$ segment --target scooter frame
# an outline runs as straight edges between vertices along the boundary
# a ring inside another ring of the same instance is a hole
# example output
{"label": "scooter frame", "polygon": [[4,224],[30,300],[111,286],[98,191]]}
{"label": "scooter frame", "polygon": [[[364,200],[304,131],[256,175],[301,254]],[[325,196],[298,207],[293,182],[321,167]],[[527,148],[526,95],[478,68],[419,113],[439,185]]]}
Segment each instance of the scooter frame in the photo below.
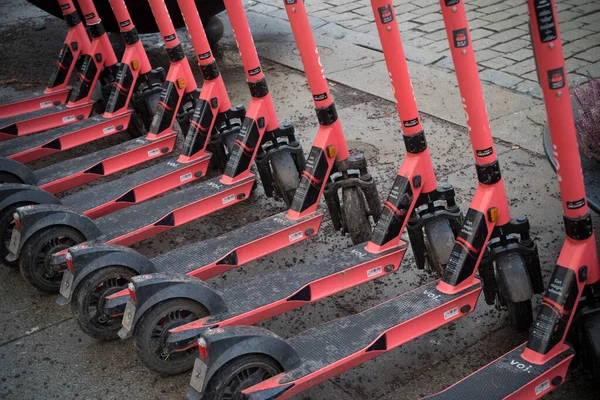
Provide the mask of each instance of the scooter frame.
{"label": "scooter frame", "polygon": [[[575,355],[574,348],[567,342],[570,329],[575,329],[577,325],[584,325],[588,316],[598,316],[600,293],[600,268],[594,230],[586,196],[572,107],[555,2],[551,0],[541,1],[528,0],[533,47],[544,98],[556,165],[566,236],[538,315],[528,342],[523,344],[443,391],[427,398],[436,399],[454,399],[465,393],[478,396],[483,399],[536,399],[544,396],[565,382],[568,369]],[[506,383],[491,393],[489,379]],[[598,362],[598,339],[596,334],[595,353],[588,356]]]}
{"label": "scooter frame", "polygon": [[[69,84],[80,55],[88,53],[90,45],[90,40],[72,0],[58,0],[68,31],[56,62],[56,68],[52,73],[48,83],[43,92],[19,97],[11,97],[6,101],[0,102],[0,119],[6,118],[62,104],[66,102],[71,90]],[[5,135],[0,134],[0,141],[6,139]]]}
{"label": "scooter frame", "polygon": [[[353,265],[343,271],[351,275],[340,284],[339,277],[340,271],[333,275],[320,277],[319,282],[308,283],[294,294],[294,300],[284,299],[244,312],[228,312],[227,307],[218,311],[218,317],[212,316],[173,329],[167,343],[169,351],[184,351],[195,345],[200,333],[207,329],[230,325],[253,324],[300,306],[323,298],[395,271],[399,263],[386,259],[386,263],[380,258],[385,256],[392,260],[396,259],[400,253],[404,253],[404,244],[397,244],[402,233],[409,223],[419,226],[419,233],[413,231],[413,235],[422,234],[421,227],[432,221],[442,219],[448,221],[448,228],[445,233],[455,237],[462,221],[462,215],[454,199],[454,189],[448,184],[438,187],[423,128],[412,89],[412,85],[397,25],[379,23],[379,27],[384,55],[394,91],[407,155],[397,176],[392,190],[393,194],[384,205],[382,221],[376,225],[373,242],[367,245],[377,249],[373,253],[382,255],[374,260],[359,266]],[[301,5],[291,4],[285,6],[292,26],[297,19],[308,21],[305,11]],[[386,265],[385,271],[380,269],[383,274],[367,274],[365,278],[360,271],[377,270],[377,263]],[[431,243],[431,249],[436,249],[442,253],[437,259],[447,258],[450,254],[444,254],[440,248],[444,243]],[[305,40],[302,35],[308,36],[305,32],[311,32],[303,26],[296,30],[299,41]],[[302,291],[310,291],[309,300],[299,298],[296,294]],[[262,277],[268,287],[271,276]],[[148,286],[148,281],[144,279],[138,286]],[[310,49],[302,48],[301,53],[311,53]],[[431,269],[443,269],[445,263]],[[425,247],[413,250],[423,252]]]}
{"label": "scooter frame", "polygon": [[[235,204],[248,198],[256,178],[250,171],[253,159],[261,148],[263,137],[267,132],[272,137],[293,138],[293,128],[289,125],[279,128],[272,100],[255,51],[243,51],[242,58],[253,97],[223,175],[219,177],[185,189],[183,192],[171,193],[166,196],[106,216],[99,220],[93,221],[78,213],[60,206],[38,206],[36,210],[21,207],[15,216],[23,228],[23,232],[17,231],[15,246],[11,248],[11,258],[20,254],[28,239],[55,225],[57,220],[68,221],[64,224],[82,235],[85,241],[99,239],[109,244],[115,243],[129,245]],[[208,96],[195,116],[197,124],[192,124],[193,131],[186,140],[190,147],[194,147],[193,139],[204,134],[203,130],[207,115],[219,106],[230,105]],[[171,23],[169,29],[161,31],[169,48],[183,56],[175,31]],[[149,0],[158,22],[165,26],[170,19],[161,0]],[[159,102],[159,114],[162,106],[163,113],[172,112],[175,108],[176,92],[166,90],[163,94],[164,101]],[[144,222],[135,228],[122,224],[139,210],[152,213],[145,216]],[[64,272],[66,251],[62,251],[53,263],[52,269],[56,272]],[[101,223],[111,231],[112,237],[103,233],[99,227]],[[250,49],[254,48],[251,36],[242,45]],[[22,268],[30,263],[21,259],[20,263]],[[211,86],[207,86],[207,91],[204,96],[209,95]],[[157,210],[163,214],[156,214]]]}
{"label": "scooter frame", "polygon": [[[12,139],[16,136],[22,136],[44,131],[68,125],[89,118],[92,113],[103,109],[105,98],[116,73],[117,59],[107,34],[97,12],[92,0],[80,0],[79,4],[91,37],[91,41],[88,51],[82,55],[75,82],[70,92],[69,99],[66,104],[44,108],[30,113],[13,116],[0,121],[0,140]],[[12,159],[23,162],[28,162],[57,151],[51,145],[44,148],[34,148],[8,155]],[[101,86],[102,98],[95,100],[93,98],[96,86],[99,82]],[[61,3],[61,5],[72,7],[72,1]],[[0,149],[4,148],[8,144],[3,144]],[[2,155],[7,155],[4,150]]]}
{"label": "scooter frame", "polygon": [[[346,188],[353,183],[364,190],[367,198],[378,201],[374,185],[367,172],[364,158],[353,159],[349,156],[340,122],[324,76],[313,36],[299,34],[302,32],[310,32],[307,14],[296,13],[289,15],[292,29],[297,39],[320,125],[309,160],[290,210],[227,234],[222,238],[210,239],[211,245],[206,250],[218,249],[219,257],[215,257],[212,263],[202,264],[214,258],[204,253],[199,262],[195,260],[183,261],[173,252],[173,258],[184,264],[193,266],[188,274],[197,278],[206,279],[301,241],[317,234],[323,214],[316,212],[319,198],[324,191],[333,168],[361,169],[359,176],[342,179]],[[95,249],[85,246],[71,248],[69,252],[72,269],[80,268],[70,286],[71,292],[90,275],[105,267],[115,266],[115,246],[106,245]],[[151,290],[158,290],[150,302],[138,303],[140,312],[136,321],[149,309],[166,300],[181,281],[178,277],[171,280],[156,275],[157,280],[146,275],[145,280],[147,287],[155,285]],[[234,31],[248,31],[247,20],[240,1],[225,1]],[[149,260],[142,261],[129,250],[122,251],[121,263],[126,263],[127,267],[139,273],[157,272],[158,268]],[[125,290],[108,297],[113,308],[121,309],[108,315],[121,316],[129,296]],[[188,294],[195,292],[201,297],[202,293],[200,280],[189,280]],[[183,255],[197,253],[195,247],[202,248],[203,242],[180,249]],[[233,248],[223,252],[224,243],[235,242]],[[252,237],[241,245],[236,237]],[[253,227],[263,233],[257,238],[253,237]],[[129,336],[132,330],[122,335]],[[339,153],[340,145],[343,153]]]}
{"label": "scooter frame", "polygon": [[[88,217],[98,217],[114,211],[140,203],[149,198],[193,181],[205,175],[211,155],[205,149],[211,140],[214,147],[220,146],[219,138],[211,138],[210,134],[217,123],[224,124],[230,128],[230,133],[237,132],[228,122],[230,117],[243,117],[243,107],[233,111],[222,79],[220,75],[198,17],[194,20],[193,15],[188,15],[189,23],[192,28],[194,46],[202,56],[201,65],[205,79],[205,84],[190,121],[190,128],[180,156],[176,159],[157,166],[151,167],[107,184],[100,185],[85,193],[92,193],[96,190],[117,186],[123,191],[116,193],[116,198],[82,212],[62,206],[58,199],[52,203],[25,208],[15,214],[15,221],[20,225],[20,229],[14,230],[11,251],[7,259],[12,262],[17,260],[22,246],[41,232],[55,226],[58,218],[63,218],[61,225],[72,227],[77,231],[89,235],[94,234],[92,222]],[[171,142],[167,150],[171,150],[176,140],[176,134],[172,127],[175,120],[175,112],[187,98],[195,98],[196,86],[192,76],[190,81],[191,70],[176,36],[169,43],[169,53],[174,64],[169,76],[161,97],[162,101],[149,134],[151,138],[148,145],[156,146],[151,139],[165,137]],[[175,35],[175,30],[165,9],[159,6],[156,11],[159,24],[164,36]],[[163,153],[162,149],[149,150],[142,146],[141,156]],[[73,203],[85,206],[80,200],[87,194],[74,195]],[[5,192],[10,192],[11,185],[5,185]],[[171,124],[164,124],[165,118]],[[131,244],[136,240],[129,238]],[[144,181],[144,177],[153,178]],[[13,205],[17,201],[12,197]],[[58,284],[54,290],[58,291]],[[188,111],[184,115],[192,113]],[[120,6],[124,5],[117,1]]]}
{"label": "scooter frame", "polygon": [[[510,270],[518,270],[519,275],[528,278],[520,284],[527,286],[525,291],[512,287],[506,289],[516,291],[515,296],[526,293],[530,302],[534,289],[528,281],[537,282],[541,277],[535,244],[529,239],[527,220],[511,220],[504,185],[495,151],[464,8],[462,2],[440,0],[441,6],[471,138],[479,183],[447,265],[443,278],[392,299],[361,313],[333,321],[294,337],[303,349],[329,345],[326,352],[311,352],[316,357],[328,354],[323,367],[318,361],[304,365],[298,351],[289,343],[264,329],[252,326],[236,327],[220,327],[205,331],[199,341],[200,355],[207,355],[207,360],[197,359],[187,398],[197,399],[212,388],[220,388],[225,383],[212,380],[222,368],[235,360],[244,368],[242,356],[264,355],[275,361],[285,372],[241,391],[251,399],[288,398],[321,382],[465,315],[473,310],[482,288],[482,282],[474,276],[485,253],[494,258],[498,249],[489,249],[491,245],[503,246],[509,235],[520,234],[522,241],[514,241],[515,247],[525,247],[535,255],[526,263],[515,264]],[[390,0],[372,0],[371,4],[379,26],[395,22],[394,11],[384,14],[390,17],[385,19],[383,11],[394,10]],[[380,250],[383,246],[378,245],[380,234],[376,228],[372,241],[364,249]],[[376,322],[380,329],[361,331],[356,325],[372,324]],[[333,348],[338,340],[352,347],[336,352]],[[319,336],[319,343],[307,343],[313,333]],[[420,194],[421,188],[407,185],[413,194]],[[517,248],[507,248],[507,252],[520,253]],[[405,190],[399,192],[403,196],[411,194]],[[486,283],[490,276],[481,279]],[[506,272],[499,268],[500,275]]]}

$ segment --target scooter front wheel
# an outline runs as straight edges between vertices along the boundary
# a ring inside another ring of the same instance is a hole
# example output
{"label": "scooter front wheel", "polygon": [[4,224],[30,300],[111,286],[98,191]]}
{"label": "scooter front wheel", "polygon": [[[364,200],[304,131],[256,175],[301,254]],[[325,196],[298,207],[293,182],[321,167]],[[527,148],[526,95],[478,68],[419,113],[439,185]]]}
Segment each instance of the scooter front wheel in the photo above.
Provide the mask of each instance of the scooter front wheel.
{"label": "scooter front wheel", "polygon": [[511,323],[517,330],[522,331],[527,331],[531,326],[533,322],[533,317],[532,304],[531,300],[529,300],[518,302],[513,302],[507,299],[507,307],[509,316]]}
{"label": "scooter front wheel", "polygon": [[427,262],[431,271],[440,277],[444,274],[445,269],[455,244],[455,237],[449,221],[444,218],[439,219],[435,219],[425,224],[424,230],[425,232],[425,245],[427,257]]}
{"label": "scooter front wheel", "polygon": [[165,345],[170,330],[207,316],[208,312],[204,306],[195,301],[183,298],[175,298],[157,304],[140,317],[135,329],[135,342],[138,355],[143,364],[149,369],[163,376],[170,376],[191,370],[198,355],[198,350],[196,346],[190,349],[181,352],[167,353]]}
{"label": "scooter front wheel", "polygon": [[18,267],[18,260],[8,262],[7,257],[9,254],[9,247],[14,226],[13,219],[13,215],[17,208],[23,206],[30,204],[28,203],[18,203],[5,208],[0,211],[0,233],[2,236],[2,243],[0,243],[0,262],[6,266],[16,268]]}
{"label": "scooter front wheel", "polygon": [[279,195],[289,208],[291,205],[300,180],[300,175],[293,158],[291,154],[287,152],[280,152],[274,154],[271,160],[271,164],[273,180],[274,185]]}
{"label": "scooter front wheel", "polygon": [[[506,287],[507,284],[502,284],[503,280],[499,280],[498,285],[498,300],[502,306],[506,307],[509,315],[509,319],[514,328],[520,331],[525,331],[529,329],[533,322],[532,302],[530,298],[525,300],[521,297],[521,301],[512,301],[508,290],[519,290],[513,285]],[[510,253],[499,256],[496,260],[496,274],[499,274],[499,271],[522,271],[518,279],[520,283],[527,281],[527,285],[530,285],[529,280],[526,274],[527,267],[523,258],[519,253]],[[519,293],[523,291],[522,287]],[[527,291],[531,292],[531,288]]]}
{"label": "scooter front wheel", "polygon": [[94,272],[84,279],[77,287],[72,295],[71,310],[74,317],[83,332],[92,337],[101,340],[111,340],[118,339],[118,332],[121,327],[122,315],[107,315],[104,309],[107,297],[116,293],[121,290],[126,288],[126,286],[137,273],[133,270],[122,266],[110,266]]}
{"label": "scooter front wheel", "polygon": [[372,235],[372,227],[367,212],[363,195],[360,189],[356,187],[348,187],[342,189],[342,213],[344,220],[346,229],[352,240],[354,245],[369,241]]}
{"label": "scooter front wheel", "polygon": [[211,379],[208,383],[203,399],[219,400],[232,399],[241,399],[243,390],[255,385],[283,372],[282,367],[273,359],[267,356],[258,354],[250,354],[235,359],[224,365]]}
{"label": "scooter front wheel", "polygon": [[85,238],[80,232],[72,228],[65,226],[54,226],[42,230],[31,236],[23,246],[19,255],[19,264],[22,277],[32,286],[41,291],[49,293],[58,293],[62,279],[62,271],[59,271],[51,264],[54,254],[66,249],[70,247],[83,242]]}

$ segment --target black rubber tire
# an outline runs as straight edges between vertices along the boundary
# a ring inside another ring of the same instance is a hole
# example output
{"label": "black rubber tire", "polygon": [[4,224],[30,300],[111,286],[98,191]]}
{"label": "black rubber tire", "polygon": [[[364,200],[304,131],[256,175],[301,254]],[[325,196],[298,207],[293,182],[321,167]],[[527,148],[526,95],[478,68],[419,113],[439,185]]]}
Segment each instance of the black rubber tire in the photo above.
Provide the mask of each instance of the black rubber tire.
{"label": "black rubber tire", "polygon": [[134,110],[131,117],[128,128],[127,127],[127,132],[131,138],[138,138],[147,135],[147,130],[139,113]]}
{"label": "black rubber tire", "polygon": [[[166,360],[159,353],[162,349],[160,341],[166,339],[168,330],[207,316],[208,312],[204,306],[193,300],[182,298],[175,298],[156,304],[141,316],[136,325],[134,334],[137,353],[143,364],[149,369],[163,376],[176,375],[191,370],[198,355],[198,350],[196,346],[184,352],[175,353],[176,357],[168,356]],[[172,321],[164,321],[171,314]],[[164,323],[163,327],[157,328],[160,323]],[[180,315],[183,310],[185,315]]]}
{"label": "black rubber tire", "polygon": [[220,18],[214,16],[204,23],[203,23],[206,35],[208,40],[211,47],[217,44],[224,35],[224,25]]}
{"label": "black rubber tire", "polygon": [[[515,302],[512,301],[506,289],[504,289],[502,284],[498,284],[499,297],[503,299],[503,303],[500,299],[502,305],[506,307],[508,312],[511,324],[517,331],[528,331],[533,322],[533,318],[532,303],[531,299],[523,301]],[[518,263],[522,263],[521,268],[527,272],[527,268],[524,259],[520,254],[510,253],[499,257],[495,261],[497,270],[502,269],[497,265],[503,262]]]}
{"label": "black rubber tire", "polygon": [[447,264],[455,244],[455,237],[450,222],[444,218],[442,219],[435,219],[427,223],[424,228],[425,234],[425,244],[427,256],[427,263],[431,272],[435,273],[439,277],[443,276]]}
{"label": "black rubber tire", "polygon": [[2,238],[2,243],[0,243],[0,262],[5,266],[13,268],[17,268],[19,264],[17,260],[10,262],[6,259],[9,253],[8,247],[12,236],[12,232],[14,225],[12,222],[13,220],[13,215],[17,208],[23,206],[31,204],[29,203],[17,203],[6,208],[0,211],[0,234]]}
{"label": "black rubber tire", "polygon": [[273,182],[280,198],[290,207],[294,198],[296,190],[300,181],[300,175],[291,154],[287,152],[279,152],[274,154],[270,161],[272,172]]}
{"label": "black rubber tire", "polygon": [[[242,391],[284,371],[282,368],[273,358],[260,354],[250,354],[239,357],[228,362],[216,372],[208,383],[202,400],[222,400],[227,399],[240,400],[243,398],[241,394]],[[229,397],[224,397],[226,393]]]}
{"label": "black rubber tire", "polygon": [[[71,307],[72,314],[82,331],[93,338],[101,340],[113,340],[119,338],[118,333],[121,327],[122,317],[108,317],[98,313],[104,303],[106,296],[111,295],[124,288],[131,281],[131,277],[138,275],[136,271],[122,266],[109,266],[96,271],[88,276],[80,283],[72,294]],[[92,316],[92,310],[96,311]]]}
{"label": "black rubber tire", "polygon": [[525,331],[529,330],[533,323],[533,319],[532,304],[531,300],[528,300],[520,302],[513,302],[507,299],[506,304],[510,320],[512,325],[516,330],[521,331]]}
{"label": "black rubber tire", "polygon": [[0,172],[0,183],[22,183],[24,182],[15,175],[11,173],[5,172]]}
{"label": "black rubber tire", "polygon": [[58,273],[48,276],[44,271],[47,261],[51,260],[51,255],[79,243],[82,243],[86,238],[78,231],[70,227],[64,226],[52,226],[35,233],[24,244],[19,255],[19,266],[22,277],[32,286],[41,291],[49,293],[58,293],[59,291],[62,278],[62,273]]}
{"label": "black rubber tire", "polygon": [[354,245],[369,241],[372,235],[372,227],[366,209],[364,198],[360,189],[353,187],[342,188],[342,216],[345,222],[345,225]]}

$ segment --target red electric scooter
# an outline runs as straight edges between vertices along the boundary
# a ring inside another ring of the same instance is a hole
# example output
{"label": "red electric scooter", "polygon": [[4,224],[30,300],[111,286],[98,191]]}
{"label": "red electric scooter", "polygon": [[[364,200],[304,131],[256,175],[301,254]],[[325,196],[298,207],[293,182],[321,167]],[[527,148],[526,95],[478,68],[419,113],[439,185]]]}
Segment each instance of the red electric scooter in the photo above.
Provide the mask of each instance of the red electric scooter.
{"label": "red electric scooter", "polygon": [[[90,40],[72,0],[58,0],[68,30],[67,34],[59,54],[56,67],[51,76],[44,92],[21,96],[14,96],[7,100],[0,102],[0,120],[10,117],[64,104],[69,96],[71,89],[69,85],[72,76],[77,69],[77,62],[81,55],[89,54]],[[0,134],[0,140],[8,139],[5,135]]]}
{"label": "red electric scooter", "polygon": [[[33,154],[37,152],[46,153],[34,146],[39,135],[26,139],[16,137],[65,126],[88,118],[92,113],[103,111],[110,86],[115,79],[117,64],[117,59],[107,34],[97,13],[92,0],[79,0],[79,5],[84,16],[91,38],[91,42],[87,51],[83,53],[77,73],[76,80],[70,93],[68,103],[55,106],[51,105],[25,114],[19,114],[0,119],[0,140],[13,139],[9,142],[0,144],[0,156],[10,157],[25,162],[36,159]],[[59,0],[63,10],[73,10],[67,17],[69,25],[75,24],[79,18],[74,6],[72,0]],[[60,57],[66,57],[64,66],[59,59],[59,68],[65,67],[72,62],[72,53],[68,51]],[[50,135],[47,139],[38,145],[45,144],[49,149],[53,149],[55,136]],[[93,96],[99,82],[102,96]],[[68,48],[72,50],[73,42]]]}
{"label": "red electric scooter", "polygon": [[[272,158],[267,165],[270,176],[261,175],[263,183],[269,179],[284,199],[294,197],[288,193],[298,185],[299,174],[297,165],[305,163],[301,147],[294,137],[291,123],[279,128],[274,106],[248,30],[238,35],[252,98],[249,108],[231,152],[223,175],[146,202],[140,203],[93,220],[76,210],[59,205],[43,205],[19,208],[14,216],[17,229],[13,230],[9,251],[8,261],[18,260],[22,274],[28,282],[39,289],[50,292],[59,292],[66,252],[53,261],[52,255],[78,243],[97,239],[101,243],[129,245],[238,203],[248,198],[257,178],[249,170],[257,154],[268,153]],[[228,99],[214,97],[226,93],[208,82],[202,92],[202,105],[194,114],[184,148],[190,150],[177,161],[181,164],[193,161],[207,163],[208,155],[198,159],[206,145],[201,139],[211,130],[219,107],[229,108]],[[172,54],[184,55],[162,0],[149,0],[158,24]],[[169,113],[174,114],[181,96],[174,88],[164,91],[157,115]],[[191,0],[179,1],[189,15],[194,12],[195,26],[199,28],[199,18]],[[206,76],[219,77],[215,62],[203,66]],[[190,179],[194,173],[188,172],[182,177],[174,175],[175,181]],[[179,78],[176,84],[181,91],[185,86]],[[198,57],[212,57],[208,49]],[[198,37],[197,31],[191,35]]]}
{"label": "red electric scooter", "polygon": [[[568,369],[576,353],[593,374],[596,383],[600,378],[600,270],[594,230],[587,202],[577,141],[555,2],[550,0],[535,1],[529,0],[530,24],[540,81],[543,91],[557,171],[560,192],[562,200],[566,238],[551,278],[529,341],[523,344],[438,394],[427,398],[440,399],[474,398],[488,400],[513,399],[539,399],[564,383]],[[573,339],[573,346],[565,341]]]}
{"label": "red electric scooter", "polygon": [[[108,106],[130,113],[126,105],[131,101],[146,103],[135,108],[139,110],[152,108],[150,95],[161,95],[161,102],[146,138],[133,139],[127,142],[35,171],[35,176],[20,164],[9,160],[11,169],[19,171],[18,175],[30,184],[0,184],[0,230],[3,240],[0,252],[1,262],[17,265],[15,257],[8,259],[13,228],[13,214],[18,206],[38,204],[51,204],[67,206],[92,218],[98,217],[156,196],[174,188],[191,182],[205,174],[211,155],[205,151],[208,143],[222,169],[227,160],[222,141],[224,137],[237,135],[244,112],[243,106],[231,111],[228,96],[200,24],[194,26],[194,46],[203,57],[199,62],[204,75],[205,87],[198,101],[195,80],[180,45],[171,41],[169,54],[173,55],[165,87],[152,79],[162,71],[151,71],[147,56],[124,3],[119,0],[110,0],[127,45]],[[50,194],[60,192],[96,179],[107,176],[172,152],[178,133],[172,128],[177,117],[182,128],[195,124],[188,135],[180,156],[91,189],[60,199]],[[175,32],[168,22],[168,14],[162,29],[170,34]],[[138,86],[136,94],[132,95],[132,88],[137,80]],[[149,111],[144,119],[151,120]],[[195,21],[192,14],[188,19]],[[45,209],[47,217],[50,209]],[[48,226],[42,223],[41,228]]]}
{"label": "red electric scooter", "polygon": [[[483,286],[508,305],[510,316],[518,327],[527,327],[531,320],[531,298],[534,292],[541,290],[541,274],[536,246],[529,237],[527,218],[511,220],[498,160],[495,152],[465,13],[463,2],[442,0],[441,5],[473,146],[479,184],[449,258],[443,278],[401,295],[358,314],[335,320],[285,340],[262,328],[251,326],[224,326],[217,321],[213,328],[204,331],[198,341],[200,358],[196,362],[188,395],[190,399],[208,398],[216,400],[246,396],[252,399],[288,398],[332,377],[465,315],[473,310]],[[359,249],[372,260],[374,265],[400,264],[404,252],[399,252],[386,260],[386,251],[404,245],[387,221],[382,218],[370,242]],[[419,179],[398,179],[406,184],[393,187],[389,202],[403,214],[412,212],[412,202],[400,203],[395,199],[411,199],[427,190]],[[397,35],[395,16],[391,0],[371,0],[382,43],[391,35]],[[339,263],[340,254],[334,254],[327,260],[331,263]],[[401,178],[409,171],[404,170],[406,163],[400,171]],[[481,279],[474,277],[479,267]],[[301,3],[293,5],[299,10]]]}
{"label": "red electric scooter", "polygon": [[[138,261],[132,251],[127,254],[130,264],[143,266],[138,273],[162,272],[134,278],[128,296],[111,295],[104,306],[109,315],[118,316],[123,313],[124,300],[130,299],[125,312],[121,337],[135,335],[138,354],[146,366],[159,373],[168,375],[182,372],[192,367],[198,334],[209,327],[257,322],[283,312],[315,301],[396,271],[399,265],[396,261],[406,250],[404,244],[389,246],[375,257],[364,249],[364,235],[354,236],[362,239],[362,243],[302,268],[287,269],[256,277],[218,292],[196,278],[206,279],[281,248],[312,234],[314,229],[304,232],[299,228],[285,230],[281,227],[269,237],[264,234],[265,227],[284,222],[318,217],[318,223],[323,215],[316,214],[317,201],[324,190],[333,216],[343,215],[347,230],[358,226],[347,219],[354,214],[364,214],[353,199],[353,192],[364,187],[356,181],[331,179],[331,171],[338,171],[352,159],[340,159],[340,148],[346,151],[341,130],[319,61],[307,14],[302,4],[286,6],[290,22],[304,65],[314,99],[321,99],[316,104],[321,127],[313,148],[307,169],[290,211],[218,238],[185,247],[151,260]],[[378,231],[381,244],[397,241],[412,211],[416,210],[412,225],[426,227],[419,230],[431,249],[429,261],[433,270],[443,270],[454,242],[455,232],[460,226],[461,214],[454,201],[454,190],[448,185],[438,188],[414,97],[397,29],[396,35],[384,43],[384,51],[394,86],[408,154],[407,159],[394,185],[394,194],[385,205],[382,222],[388,229]],[[108,248],[98,253],[107,267],[73,294],[73,312],[81,317],[89,307],[88,298],[92,298],[115,264]],[[256,241],[229,253],[221,251],[221,242],[241,239],[246,236]],[[90,259],[89,249],[71,248],[70,253],[74,261]],[[333,145],[338,150],[338,160],[330,156]],[[95,321],[85,315],[84,325],[89,326]],[[341,186],[343,202],[340,206],[337,191]],[[335,130],[339,130],[339,139],[333,142]],[[324,119],[326,109],[333,118]],[[205,315],[210,317],[191,322]],[[88,263],[98,265],[97,259]],[[321,182],[328,182],[326,189]],[[412,193],[412,184],[417,192]]]}

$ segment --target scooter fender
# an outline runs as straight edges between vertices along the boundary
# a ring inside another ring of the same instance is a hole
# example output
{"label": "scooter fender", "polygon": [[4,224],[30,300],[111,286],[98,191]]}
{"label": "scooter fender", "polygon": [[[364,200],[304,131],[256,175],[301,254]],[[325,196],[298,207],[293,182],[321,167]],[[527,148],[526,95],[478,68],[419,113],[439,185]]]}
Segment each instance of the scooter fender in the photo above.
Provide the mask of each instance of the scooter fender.
{"label": "scooter fender", "polygon": [[250,354],[260,354],[268,356],[277,361],[284,371],[288,371],[297,367],[302,363],[297,351],[283,339],[271,332],[263,328],[252,326],[228,326],[222,328],[208,329],[202,335],[207,345],[208,353],[207,368],[202,388],[202,393],[206,390],[206,386],[213,376],[227,363],[237,358]]}
{"label": "scooter fender", "polygon": [[11,174],[18,178],[23,184],[32,185],[37,185],[38,179],[33,171],[23,164],[17,161],[4,157],[0,157],[0,173],[6,173]]}
{"label": "scooter fender", "polygon": [[226,311],[227,307],[220,294],[209,286],[203,281],[199,279],[185,275],[176,273],[157,273],[149,275],[142,275],[131,278],[135,289],[136,301],[136,307],[135,314],[133,318],[131,333],[135,332],[135,326],[141,317],[152,307],[157,304],[170,299],[179,298],[183,298],[190,299],[199,303],[212,315]]}
{"label": "scooter fender", "polygon": [[532,299],[533,295],[533,290],[526,266],[523,262],[520,254],[516,253],[509,253],[502,256],[502,260],[498,259],[496,261],[497,284],[505,295],[513,302],[520,302]]}
{"label": "scooter fender", "polygon": [[53,195],[35,186],[25,184],[13,183],[7,183],[5,184],[0,184],[0,210],[4,210],[16,204],[22,203],[33,204],[60,204],[60,200]]}
{"label": "scooter fender", "polygon": [[16,212],[19,218],[21,225],[20,233],[21,235],[17,248],[16,255],[20,254],[23,246],[34,234],[46,228],[53,226],[69,226],[78,231],[85,236],[86,240],[91,240],[98,237],[102,234],[93,221],[79,212],[67,206],[54,204],[42,204],[38,205],[26,206],[18,208]]}
{"label": "scooter fender", "polygon": [[80,283],[91,274],[106,267],[116,266],[128,268],[141,275],[157,272],[157,268],[148,258],[134,250],[124,246],[109,244],[94,244],[94,242],[86,242],[68,250],[72,260],[73,270],[71,271],[74,275],[70,293],[74,293]]}

